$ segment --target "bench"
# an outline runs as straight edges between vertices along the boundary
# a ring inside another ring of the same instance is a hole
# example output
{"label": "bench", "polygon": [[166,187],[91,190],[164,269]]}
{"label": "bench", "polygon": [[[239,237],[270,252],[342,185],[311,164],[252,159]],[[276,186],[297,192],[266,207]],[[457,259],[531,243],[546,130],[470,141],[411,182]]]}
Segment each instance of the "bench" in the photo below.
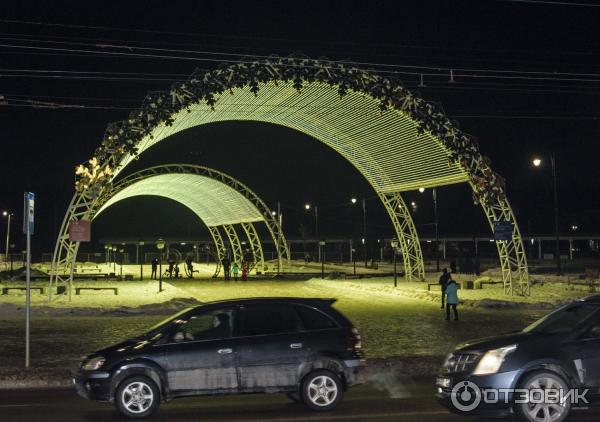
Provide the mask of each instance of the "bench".
{"label": "bench", "polygon": [[[25,287],[6,287],[2,288],[2,295],[6,295],[8,294],[10,290],[16,290],[25,291],[28,289]],[[44,288],[42,287],[30,287],[30,290],[35,290],[39,291],[40,295],[44,293]]]}
{"label": "bench", "polygon": [[116,296],[117,294],[118,296],[118,288],[114,287],[76,287],[75,289],[75,293],[76,295],[80,295],[81,290],[92,290],[96,291],[107,290],[112,290]]}
{"label": "bench", "polygon": [[431,288],[436,286],[440,287],[441,290],[441,287],[439,283],[428,283],[427,286],[427,290],[430,291],[431,291]]}

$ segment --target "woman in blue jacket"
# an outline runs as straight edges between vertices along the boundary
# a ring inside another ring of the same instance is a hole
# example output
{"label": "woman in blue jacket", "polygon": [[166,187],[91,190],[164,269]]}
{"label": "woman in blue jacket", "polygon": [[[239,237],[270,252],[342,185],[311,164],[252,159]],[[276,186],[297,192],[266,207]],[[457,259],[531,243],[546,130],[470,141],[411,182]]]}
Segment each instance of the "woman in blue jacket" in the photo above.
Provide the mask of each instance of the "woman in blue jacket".
{"label": "woman in blue jacket", "polygon": [[452,307],[454,314],[454,320],[458,320],[458,313],[457,309],[458,301],[458,286],[456,282],[452,279],[450,279],[447,285],[446,290],[446,320],[450,320],[450,308]]}

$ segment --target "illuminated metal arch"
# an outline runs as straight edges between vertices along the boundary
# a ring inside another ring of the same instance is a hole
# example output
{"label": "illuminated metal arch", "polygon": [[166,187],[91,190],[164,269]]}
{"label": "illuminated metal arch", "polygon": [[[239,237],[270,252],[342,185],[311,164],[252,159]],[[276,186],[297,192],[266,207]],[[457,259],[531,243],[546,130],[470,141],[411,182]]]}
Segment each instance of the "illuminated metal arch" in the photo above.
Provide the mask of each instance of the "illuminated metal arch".
{"label": "illuminated metal arch", "polygon": [[[242,254],[241,245],[233,225],[244,223],[251,225],[253,233],[257,233],[252,223],[264,222],[275,245],[279,264],[279,268],[283,268],[283,261],[289,262],[290,256],[288,245],[278,221],[264,202],[248,187],[227,174],[207,167],[195,165],[172,164],[152,167],[134,173],[120,180],[92,201],[79,201],[77,196],[73,198],[61,228],[61,233],[54,252],[50,288],[54,283],[64,282],[71,286],[75,261],[79,244],[69,240],[69,222],[75,220],[92,220],[105,209],[120,200],[119,195],[138,188],[144,183],[149,184],[153,182],[152,178],[157,177],[163,178],[168,177],[194,176],[210,181],[213,186],[220,185],[239,196],[238,206],[244,208],[245,213],[234,216],[225,213],[228,203],[220,210],[225,215],[217,216],[205,215],[201,217],[207,226],[215,244],[218,260],[215,277],[220,269],[220,262],[226,253],[226,248],[218,228],[223,227],[230,241],[236,261],[241,262]],[[150,190],[145,186],[135,194],[170,196],[158,193],[159,189]],[[229,198],[229,202],[237,199]],[[241,199],[246,203],[239,203]]]}
{"label": "illuminated metal arch", "polygon": [[224,230],[229,241],[229,244],[231,248],[232,256],[232,265],[234,262],[239,264],[240,266],[243,259],[243,252],[241,243],[236,231],[232,224],[226,224],[222,226]]}
{"label": "illuminated metal arch", "polygon": [[207,227],[210,233],[212,238],[215,245],[216,253],[216,259],[217,263],[215,271],[212,278],[216,278],[220,272],[221,267],[221,263],[224,257],[226,256],[227,252],[224,242],[218,227]]}
{"label": "illuminated metal arch", "polygon": [[111,170],[119,172],[147,148],[180,131],[196,126],[219,121],[250,120],[278,124],[306,133],[331,147],[351,162],[369,182],[382,200],[393,222],[404,258],[407,278],[423,278],[424,268],[421,250],[416,231],[400,193],[405,191],[465,182],[473,188],[476,203],[481,204],[492,228],[498,220],[513,223],[513,239],[496,242],[507,292],[525,292],[529,285],[527,265],[522,242],[514,216],[507,201],[502,179],[491,170],[473,138],[461,131],[455,122],[449,120],[439,106],[424,101],[396,80],[344,63],[298,57],[264,59],[251,58],[210,71],[197,70],[187,81],[175,83],[168,92],[152,92],[145,99],[140,109],[132,112],[128,119],[108,126],[101,146],[95,151],[94,160],[78,169],[77,193],[73,206],[94,199],[112,179]]}
{"label": "illuminated metal arch", "polygon": [[257,272],[262,272],[266,271],[266,267],[264,258],[264,254],[261,241],[255,227],[252,223],[240,223],[243,229],[249,242],[254,259],[253,262],[253,266],[249,270],[250,272],[253,268],[257,268]]}

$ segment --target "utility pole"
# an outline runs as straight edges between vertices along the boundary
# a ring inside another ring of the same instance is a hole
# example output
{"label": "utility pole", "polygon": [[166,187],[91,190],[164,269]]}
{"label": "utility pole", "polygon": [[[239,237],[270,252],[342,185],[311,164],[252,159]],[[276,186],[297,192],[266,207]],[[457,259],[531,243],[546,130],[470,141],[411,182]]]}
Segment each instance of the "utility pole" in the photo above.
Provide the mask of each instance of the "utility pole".
{"label": "utility pole", "polygon": [[555,157],[552,152],[550,155],[553,182],[554,200],[554,214],[555,236],[555,250],[557,270],[557,274],[561,274],[560,248],[559,229],[558,204],[557,178],[556,164]]}
{"label": "utility pole", "polygon": [[319,234],[318,213],[318,207],[316,204],[314,208],[315,212],[315,234],[318,247],[318,262],[321,262],[322,260],[321,254],[321,250]]}

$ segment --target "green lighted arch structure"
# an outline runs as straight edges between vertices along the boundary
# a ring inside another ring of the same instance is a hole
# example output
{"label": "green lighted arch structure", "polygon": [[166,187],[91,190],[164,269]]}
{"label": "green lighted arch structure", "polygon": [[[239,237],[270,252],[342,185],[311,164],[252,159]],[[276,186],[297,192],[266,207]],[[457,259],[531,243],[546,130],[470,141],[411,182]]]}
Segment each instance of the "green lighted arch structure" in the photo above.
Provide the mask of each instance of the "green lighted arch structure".
{"label": "green lighted arch structure", "polygon": [[[104,191],[94,202],[93,207],[95,211],[86,217],[92,220],[116,203],[132,197],[144,195],[157,196],[171,199],[190,209],[208,228],[215,246],[217,261],[217,265],[214,276],[218,275],[222,258],[228,254],[228,248],[223,236],[225,234],[235,261],[239,263],[243,260],[243,242],[237,232],[244,233],[254,258],[253,266],[262,271],[266,271],[262,242],[254,225],[264,223],[274,243],[278,257],[278,266],[282,267],[284,261],[289,261],[289,249],[285,237],[277,220],[265,203],[248,187],[227,174],[207,167],[194,165],[171,164],[152,167],[134,173],[120,180]],[[65,254],[65,259],[69,260],[63,268],[73,269],[77,253],[76,248]],[[72,281],[72,274],[62,272],[68,278],[68,282]],[[70,242],[63,242],[64,246],[74,244]],[[68,231],[63,239],[68,240]]]}
{"label": "green lighted arch structure", "polygon": [[272,57],[265,59],[249,59],[211,71],[196,71],[187,81],[174,84],[169,91],[149,93],[139,110],[132,112],[127,120],[109,124],[101,146],[95,151],[94,160],[78,169],[77,192],[71,204],[76,218],[87,214],[89,205],[137,155],[174,134],[192,127],[221,121],[244,120],[265,122],[288,127],[312,136],[338,152],[356,167],[372,186],[384,204],[393,223],[401,251],[407,279],[424,279],[424,266],[419,239],[409,211],[401,195],[403,191],[460,183],[469,183],[473,190],[474,202],[481,205],[492,229],[499,220],[512,223],[513,230],[511,240],[496,241],[506,293],[526,293],[529,288],[527,263],[519,230],[506,196],[503,179],[491,170],[489,160],[482,156],[474,139],[460,130],[455,122],[449,121],[439,106],[426,102],[402,86],[401,82],[344,63],[293,57],[289,58]]}

